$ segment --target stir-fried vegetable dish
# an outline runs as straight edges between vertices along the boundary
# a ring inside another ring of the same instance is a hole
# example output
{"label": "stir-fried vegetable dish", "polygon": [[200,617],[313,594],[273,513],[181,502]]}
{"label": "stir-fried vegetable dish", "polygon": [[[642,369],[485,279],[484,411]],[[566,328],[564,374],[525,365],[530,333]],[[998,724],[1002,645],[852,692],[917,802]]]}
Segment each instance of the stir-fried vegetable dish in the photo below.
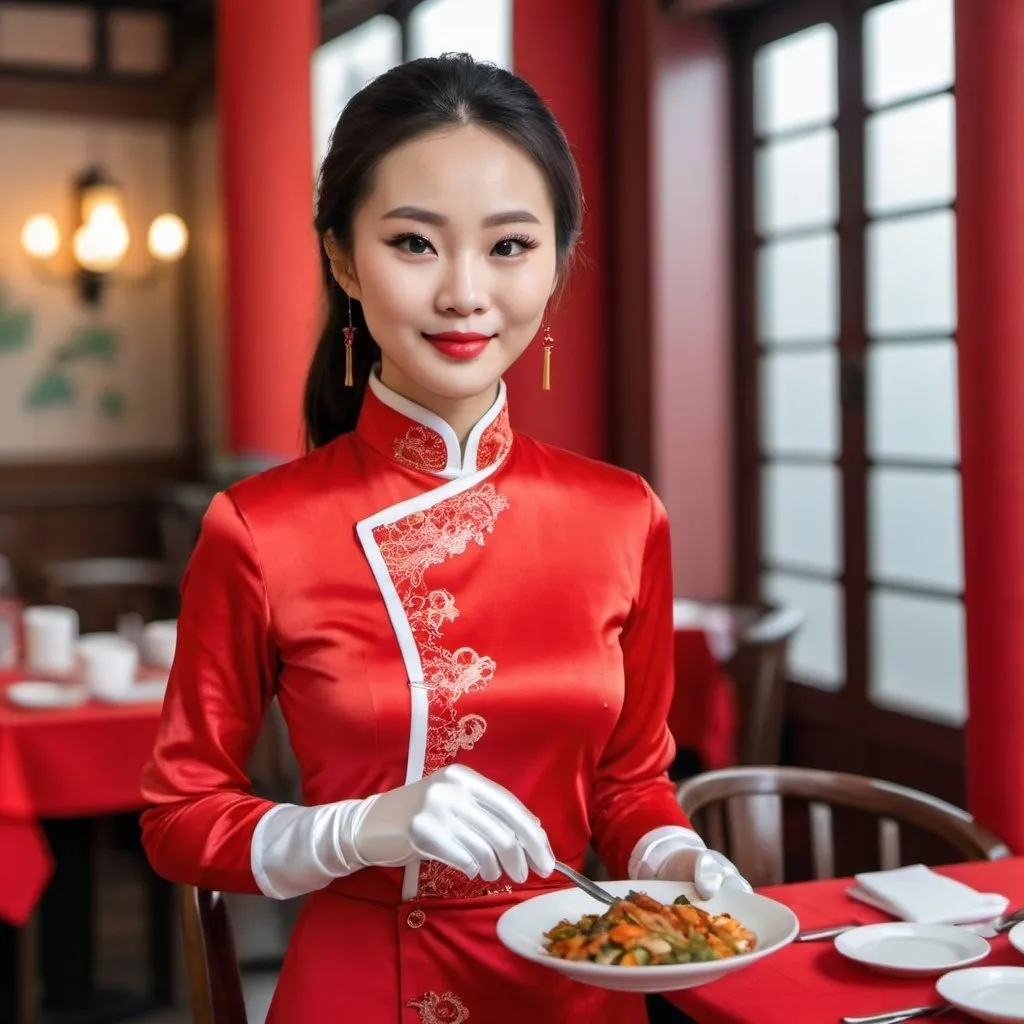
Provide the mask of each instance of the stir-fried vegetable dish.
{"label": "stir-fried vegetable dish", "polygon": [[547,951],[555,957],[604,965],[637,966],[674,965],[720,959],[753,951],[757,937],[728,914],[710,914],[681,896],[671,905],[662,904],[643,893],[631,892],[600,915],[586,915],[576,922],[562,921],[545,934]]}

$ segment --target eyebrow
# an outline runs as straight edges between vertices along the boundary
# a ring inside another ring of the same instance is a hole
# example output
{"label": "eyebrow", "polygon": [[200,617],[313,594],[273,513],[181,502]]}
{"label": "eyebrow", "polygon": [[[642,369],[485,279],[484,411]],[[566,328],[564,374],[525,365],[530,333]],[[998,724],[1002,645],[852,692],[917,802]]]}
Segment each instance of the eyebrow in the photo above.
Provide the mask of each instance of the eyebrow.
{"label": "eyebrow", "polygon": [[[382,216],[381,220],[396,219],[404,219],[413,220],[439,227],[445,226],[448,222],[448,218],[438,213],[414,206],[403,206],[391,210]],[[515,223],[540,223],[537,217],[527,210],[511,210],[487,216],[482,222],[484,227],[492,227]]]}

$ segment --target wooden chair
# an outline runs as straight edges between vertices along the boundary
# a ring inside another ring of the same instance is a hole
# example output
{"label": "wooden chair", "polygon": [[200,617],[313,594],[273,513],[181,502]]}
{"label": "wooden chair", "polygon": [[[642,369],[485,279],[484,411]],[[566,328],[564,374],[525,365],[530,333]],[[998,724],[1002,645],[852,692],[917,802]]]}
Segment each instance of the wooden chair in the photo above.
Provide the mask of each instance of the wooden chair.
{"label": "wooden chair", "polygon": [[832,808],[845,808],[868,813],[877,818],[879,867],[886,869],[901,866],[901,825],[912,826],[942,840],[967,860],[999,859],[1011,855],[1005,843],[976,823],[966,811],[919,791],[868,777],[793,767],[739,767],[709,772],[684,781],[677,790],[678,802],[709,846],[727,854],[754,887],[781,883],[785,880],[782,797],[808,802],[812,866],[814,878],[836,878]]}
{"label": "wooden chair", "polygon": [[179,577],[183,574],[199,535],[203,517],[216,491],[214,485],[191,482],[173,482],[162,487],[158,496],[160,527],[164,556]]}
{"label": "wooden chair", "polygon": [[223,894],[183,885],[180,889],[180,907],[186,969],[193,1024],[248,1024],[240,972],[236,955],[233,930]]}
{"label": "wooden chair", "polygon": [[743,765],[779,764],[781,758],[787,682],[787,663],[789,643],[803,624],[803,612],[791,607],[767,607],[759,613],[755,609],[737,610],[737,617],[740,625],[736,650],[726,665],[726,669],[736,688],[740,716],[737,749],[738,762]]}
{"label": "wooden chair", "polygon": [[172,566],[161,560],[140,558],[102,557],[49,562],[41,567],[48,600],[54,603],[68,604],[78,611],[83,632],[114,628],[120,616],[128,614],[147,620],[176,617],[178,610],[177,586],[178,578]]}

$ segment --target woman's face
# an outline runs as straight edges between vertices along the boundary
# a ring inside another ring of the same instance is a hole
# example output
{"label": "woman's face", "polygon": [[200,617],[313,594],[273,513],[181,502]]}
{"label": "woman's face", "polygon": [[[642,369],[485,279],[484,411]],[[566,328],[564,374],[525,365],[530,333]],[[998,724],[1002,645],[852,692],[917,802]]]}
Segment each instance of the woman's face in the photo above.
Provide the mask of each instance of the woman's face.
{"label": "woman's face", "polygon": [[406,397],[443,415],[455,405],[472,405],[478,416],[492,403],[498,379],[523,352],[537,332],[556,281],[555,215],[545,178],[532,159],[503,137],[471,125],[422,136],[390,152],[377,168],[372,190],[355,215],[351,261],[328,249],[336,276],[349,295],[361,302],[370,332],[382,351],[382,381]]}

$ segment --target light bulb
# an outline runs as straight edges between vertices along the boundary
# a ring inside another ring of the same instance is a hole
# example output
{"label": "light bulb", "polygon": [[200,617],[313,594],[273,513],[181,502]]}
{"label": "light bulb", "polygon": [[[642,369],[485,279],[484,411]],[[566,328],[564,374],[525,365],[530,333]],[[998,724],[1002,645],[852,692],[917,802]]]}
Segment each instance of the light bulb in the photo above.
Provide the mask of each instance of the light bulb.
{"label": "light bulb", "polygon": [[74,234],[73,243],[75,258],[84,269],[97,273],[106,273],[116,268],[121,262],[128,248],[129,236],[127,228],[118,216],[101,215],[80,226]]}
{"label": "light bulb", "polygon": [[112,185],[91,185],[82,192],[80,214],[83,221],[87,222],[99,215],[113,211],[119,219],[124,220],[123,197],[119,188]]}
{"label": "light bulb", "polygon": [[155,258],[165,262],[175,261],[183,255],[188,245],[188,230],[182,219],[175,214],[163,214],[154,219],[148,232],[148,249]]}
{"label": "light bulb", "polygon": [[21,237],[21,243],[25,251],[31,256],[38,259],[48,259],[58,252],[61,240],[59,228],[55,219],[50,214],[36,214],[27,220],[22,230]]}

